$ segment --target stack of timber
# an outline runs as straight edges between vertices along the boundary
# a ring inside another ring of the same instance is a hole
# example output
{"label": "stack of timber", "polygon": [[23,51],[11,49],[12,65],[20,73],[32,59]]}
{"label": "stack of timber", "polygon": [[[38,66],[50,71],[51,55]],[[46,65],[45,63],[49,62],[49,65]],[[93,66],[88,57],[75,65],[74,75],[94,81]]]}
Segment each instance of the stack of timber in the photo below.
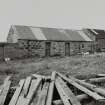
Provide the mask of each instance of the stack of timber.
{"label": "stack of timber", "polygon": [[36,74],[32,74],[32,75],[20,80],[18,84],[14,87],[15,91],[14,91],[12,96],[8,99],[9,94],[12,87],[11,86],[10,76],[9,76],[5,79],[3,84],[0,87],[0,105],[105,105],[105,88],[94,84],[92,83],[98,83],[102,82],[105,83],[105,77],[104,75],[100,76],[97,78],[92,78],[87,81],[88,80],[80,80],[74,77],[70,76],[68,76],[68,77],[58,72],[54,71],[53,71],[51,75],[52,76],[44,76]]}

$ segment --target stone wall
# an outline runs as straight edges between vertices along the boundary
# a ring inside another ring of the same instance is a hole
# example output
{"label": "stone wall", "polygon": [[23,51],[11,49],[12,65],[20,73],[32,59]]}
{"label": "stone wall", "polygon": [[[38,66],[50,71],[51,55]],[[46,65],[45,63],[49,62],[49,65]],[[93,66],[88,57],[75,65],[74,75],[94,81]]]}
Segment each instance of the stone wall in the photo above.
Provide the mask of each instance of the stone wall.
{"label": "stone wall", "polygon": [[0,43],[0,61],[4,59],[5,58],[17,59],[26,58],[28,54],[27,50],[25,49],[21,49],[18,44],[14,43],[9,44],[11,43],[3,43],[5,44],[1,43],[3,44]]}
{"label": "stone wall", "polygon": [[[19,40],[18,43],[8,43],[0,44],[0,60],[4,59],[2,58],[6,58],[8,57],[12,59],[28,58],[29,57],[42,57],[46,56],[46,41],[42,41],[26,40]],[[89,42],[69,42],[53,41],[48,41],[51,43],[50,52],[50,56],[65,56],[65,43],[70,43],[70,47],[69,45],[70,49],[68,50],[70,50],[70,54],[71,56],[83,52],[91,51],[91,43]]]}
{"label": "stone wall", "polygon": [[104,51],[105,53],[105,39],[104,38],[100,39],[102,38],[98,39],[97,38],[97,43],[96,50],[99,51]]}
{"label": "stone wall", "polygon": [[8,57],[12,59],[17,59],[20,58],[18,59],[23,58],[27,58],[27,55],[28,53],[26,49],[21,49],[18,44],[7,44],[6,46],[5,44],[4,51],[5,51],[4,54],[5,57]]}
{"label": "stone wall", "polygon": [[[46,56],[46,42],[49,42],[47,41],[41,41],[27,40],[19,40],[19,43],[18,41],[20,48],[25,49],[28,51],[29,56],[42,56],[40,57]],[[70,52],[70,55],[73,55],[83,52],[91,51],[91,47],[92,43],[90,42],[68,42],[66,43],[70,43],[70,50],[69,48]],[[61,41],[48,41],[51,43],[50,54],[52,56],[58,56],[56,55],[61,56],[65,56],[65,43],[67,42]]]}
{"label": "stone wall", "polygon": [[18,43],[19,43],[19,47],[22,49],[24,49],[28,51],[28,56],[31,56],[29,57],[34,56],[42,56],[40,57],[45,56],[45,42],[44,41],[40,41],[28,40],[19,40]]}
{"label": "stone wall", "polygon": [[64,56],[65,54],[65,42],[51,42],[51,56],[57,56],[55,55]]}

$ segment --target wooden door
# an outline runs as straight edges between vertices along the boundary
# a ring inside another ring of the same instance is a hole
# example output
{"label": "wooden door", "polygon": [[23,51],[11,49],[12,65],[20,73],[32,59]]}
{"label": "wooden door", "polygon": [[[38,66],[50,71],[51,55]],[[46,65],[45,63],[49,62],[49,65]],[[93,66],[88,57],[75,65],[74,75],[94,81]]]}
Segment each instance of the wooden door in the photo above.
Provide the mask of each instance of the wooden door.
{"label": "wooden door", "polygon": [[46,42],[46,56],[50,56],[51,43],[52,42]]}
{"label": "wooden door", "polygon": [[65,43],[65,56],[70,56],[70,43]]}

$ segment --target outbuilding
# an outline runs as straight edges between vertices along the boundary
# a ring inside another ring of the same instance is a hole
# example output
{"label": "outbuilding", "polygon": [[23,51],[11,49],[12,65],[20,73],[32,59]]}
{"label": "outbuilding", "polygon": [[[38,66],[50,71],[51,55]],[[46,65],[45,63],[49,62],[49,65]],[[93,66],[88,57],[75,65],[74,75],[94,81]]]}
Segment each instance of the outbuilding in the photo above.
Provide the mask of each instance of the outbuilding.
{"label": "outbuilding", "polygon": [[62,56],[68,56],[78,54],[82,52],[90,52],[92,49],[92,43],[93,41],[87,36],[83,30],[79,30],[61,29],[54,28],[38,27],[28,26],[16,25],[12,25],[9,32],[7,39],[7,42],[10,43],[18,43],[20,49],[23,49],[28,51],[29,56]]}
{"label": "outbuilding", "polygon": [[94,44],[94,51],[98,52],[96,51],[100,52],[104,52],[103,51],[105,52],[105,30],[97,29],[83,29],[84,33],[87,34],[89,38],[93,40]]}

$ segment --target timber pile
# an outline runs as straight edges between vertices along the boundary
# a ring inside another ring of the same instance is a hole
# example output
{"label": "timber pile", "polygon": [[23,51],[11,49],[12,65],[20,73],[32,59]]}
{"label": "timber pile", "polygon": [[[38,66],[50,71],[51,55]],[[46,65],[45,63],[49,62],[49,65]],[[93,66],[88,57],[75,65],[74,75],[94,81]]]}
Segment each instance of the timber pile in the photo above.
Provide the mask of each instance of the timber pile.
{"label": "timber pile", "polygon": [[11,88],[14,89],[11,86],[10,76],[9,76],[4,80],[4,84],[0,86],[0,105],[105,105],[105,88],[98,86],[92,83],[101,83],[99,82],[105,83],[105,75],[101,75],[101,73],[98,78],[92,78],[87,81],[88,80],[80,80],[75,78],[71,76],[66,76],[62,74],[55,71],[53,71],[51,75],[52,76],[44,76],[36,74],[33,74],[25,79],[21,79],[19,82],[18,86],[15,87],[11,97],[8,99]]}

